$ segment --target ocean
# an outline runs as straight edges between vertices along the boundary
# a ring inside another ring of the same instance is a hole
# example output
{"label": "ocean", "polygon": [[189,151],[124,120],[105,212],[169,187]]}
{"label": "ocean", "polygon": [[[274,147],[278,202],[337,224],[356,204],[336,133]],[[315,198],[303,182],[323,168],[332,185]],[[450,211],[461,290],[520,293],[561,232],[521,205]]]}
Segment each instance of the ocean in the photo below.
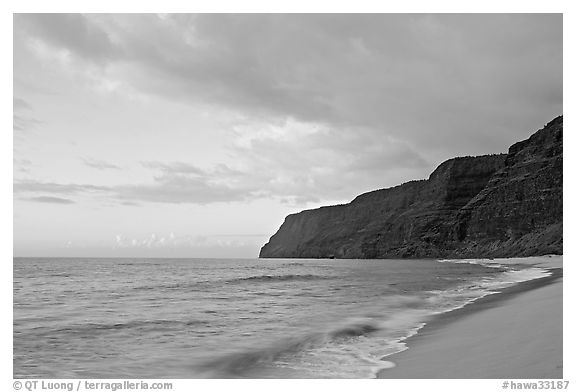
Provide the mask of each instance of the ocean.
{"label": "ocean", "polygon": [[13,378],[373,378],[379,370],[395,366],[385,357],[408,348],[403,341],[415,333],[433,317],[465,305],[481,297],[520,282],[550,275],[545,269],[516,265],[486,264],[471,260],[375,260],[239,259],[15,258],[13,264]]}

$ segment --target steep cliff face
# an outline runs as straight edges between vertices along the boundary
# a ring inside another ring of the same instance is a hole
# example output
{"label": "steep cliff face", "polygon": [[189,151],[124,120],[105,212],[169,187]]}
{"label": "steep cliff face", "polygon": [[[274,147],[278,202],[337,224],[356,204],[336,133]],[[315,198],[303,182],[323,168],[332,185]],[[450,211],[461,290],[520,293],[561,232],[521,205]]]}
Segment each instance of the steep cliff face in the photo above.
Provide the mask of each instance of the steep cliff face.
{"label": "steep cliff face", "polygon": [[563,117],[558,117],[527,139],[510,147],[504,168],[493,177],[484,189],[459,212],[456,229],[456,234],[459,240],[464,242],[459,251],[462,255],[519,256],[552,253],[562,253],[563,175]]}
{"label": "steep cliff face", "polygon": [[361,195],[348,204],[309,210],[288,216],[278,231],[261,250],[260,257],[318,258],[323,257],[360,258],[489,257],[562,253],[562,117],[558,117],[528,139],[511,146],[508,154],[455,158],[442,163],[426,180],[412,181],[393,188],[378,190]]}

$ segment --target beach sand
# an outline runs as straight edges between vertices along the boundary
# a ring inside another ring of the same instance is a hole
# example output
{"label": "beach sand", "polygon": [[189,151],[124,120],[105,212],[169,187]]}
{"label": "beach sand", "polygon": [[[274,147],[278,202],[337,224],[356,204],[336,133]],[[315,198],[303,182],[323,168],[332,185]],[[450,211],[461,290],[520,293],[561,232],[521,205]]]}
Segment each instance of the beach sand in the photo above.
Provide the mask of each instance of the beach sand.
{"label": "beach sand", "polygon": [[502,264],[529,264],[549,269],[553,272],[552,276],[522,283],[496,294],[487,296],[465,307],[442,315],[432,320],[414,336],[406,341],[409,348],[403,352],[384,358],[397,366],[378,372],[378,378],[411,379],[453,379],[458,378],[535,379],[562,378],[563,373],[562,300],[562,256],[546,256],[529,258],[500,260],[493,261]]}

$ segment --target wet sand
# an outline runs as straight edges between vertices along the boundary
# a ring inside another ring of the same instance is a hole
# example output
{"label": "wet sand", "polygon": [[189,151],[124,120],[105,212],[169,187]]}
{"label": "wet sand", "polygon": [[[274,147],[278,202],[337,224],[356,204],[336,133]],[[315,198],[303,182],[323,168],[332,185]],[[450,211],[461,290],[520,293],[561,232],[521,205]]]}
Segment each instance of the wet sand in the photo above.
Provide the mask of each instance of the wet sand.
{"label": "wet sand", "polygon": [[562,324],[562,256],[545,256],[530,258],[499,260],[493,261],[502,264],[528,264],[549,269],[553,276],[528,281],[504,290],[500,293],[487,296],[465,307],[442,315],[430,321],[418,334],[407,340],[408,350],[385,358],[397,366],[378,372],[378,378],[415,379],[496,378],[518,379],[525,378],[536,379],[563,378],[562,358],[563,351]]}

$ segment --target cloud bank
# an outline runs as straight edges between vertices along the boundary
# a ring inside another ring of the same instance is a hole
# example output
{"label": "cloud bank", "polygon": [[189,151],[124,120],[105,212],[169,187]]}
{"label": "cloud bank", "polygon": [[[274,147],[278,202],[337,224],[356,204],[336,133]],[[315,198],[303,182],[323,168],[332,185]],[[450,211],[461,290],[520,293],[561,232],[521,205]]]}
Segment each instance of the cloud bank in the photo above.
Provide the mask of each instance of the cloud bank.
{"label": "cloud bank", "polygon": [[[253,200],[267,196],[300,202],[351,196],[352,192],[409,180],[416,173],[426,173],[441,160],[455,155],[501,152],[506,146],[562,112],[562,14],[421,15],[417,14],[291,15],[209,14],[195,15],[20,14],[15,16],[15,35],[39,56],[50,51],[99,83],[126,94],[149,95],[176,102],[208,105],[238,114],[247,122],[230,128],[230,148],[234,162],[201,168],[191,162],[144,162],[153,177],[149,183],[131,184],[96,189],[81,185],[82,191],[99,191],[124,202],[205,203]],[[30,127],[20,113],[31,110],[25,100],[15,97],[15,130]],[[38,191],[81,191],[73,185],[37,183]],[[84,164],[97,169],[116,169],[116,165],[90,159]],[[25,190],[33,184],[18,183],[17,190]]]}

